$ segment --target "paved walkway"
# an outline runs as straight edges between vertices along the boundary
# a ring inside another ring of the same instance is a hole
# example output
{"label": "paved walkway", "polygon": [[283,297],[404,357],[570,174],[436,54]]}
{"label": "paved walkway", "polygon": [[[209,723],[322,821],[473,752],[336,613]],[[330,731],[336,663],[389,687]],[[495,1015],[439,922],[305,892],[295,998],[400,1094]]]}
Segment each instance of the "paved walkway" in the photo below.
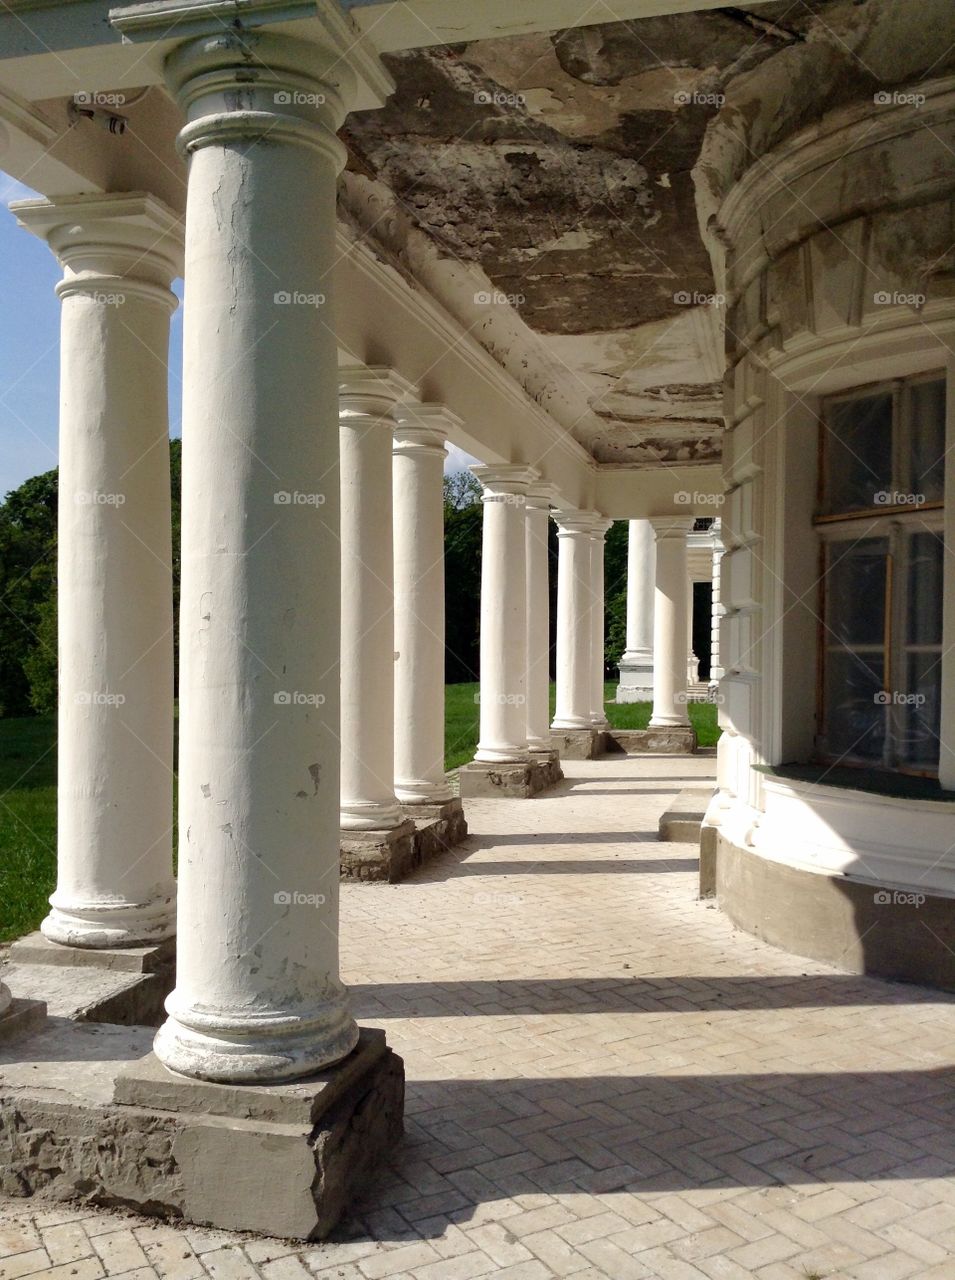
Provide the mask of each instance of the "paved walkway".
{"label": "paved walkway", "polygon": [[571,763],[564,788],[536,801],[474,801],[468,807],[473,836],[464,851],[403,886],[346,886],[343,898],[343,971],[354,986],[361,1020],[385,1027],[408,1070],[407,1138],[399,1157],[334,1243],[310,1246],[153,1224],[129,1215],[55,1208],[25,1201],[0,1201],[0,1280],[32,1275],[81,1280],[110,1275],[132,1280],[310,1280],[468,1280],[472,1277],[745,1280],[955,1278],[955,999],[912,987],[847,976],[769,948],[734,931],[718,910],[695,899],[696,850],[656,840],[657,818],[683,781],[707,776],[713,761],[653,759]]}

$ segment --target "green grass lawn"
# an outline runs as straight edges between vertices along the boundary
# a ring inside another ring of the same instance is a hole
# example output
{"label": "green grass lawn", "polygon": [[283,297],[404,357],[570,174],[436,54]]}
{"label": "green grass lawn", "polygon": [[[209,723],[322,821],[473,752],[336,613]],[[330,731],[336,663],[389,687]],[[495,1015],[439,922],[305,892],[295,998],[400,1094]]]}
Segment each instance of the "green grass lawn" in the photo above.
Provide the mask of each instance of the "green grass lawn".
{"label": "green grass lawn", "polygon": [[[0,720],[0,943],[36,928],[47,911],[47,900],[55,884],[56,749],[53,716]],[[478,738],[479,708],[476,683],[446,685],[446,768],[453,769],[473,758]],[[608,719],[614,728],[645,729],[650,715],[650,703],[614,704],[615,683],[608,682],[605,687]],[[691,704],[689,709],[701,746],[713,746],[717,740],[716,707],[711,704]],[[553,713],[555,690],[551,685],[551,709]]]}

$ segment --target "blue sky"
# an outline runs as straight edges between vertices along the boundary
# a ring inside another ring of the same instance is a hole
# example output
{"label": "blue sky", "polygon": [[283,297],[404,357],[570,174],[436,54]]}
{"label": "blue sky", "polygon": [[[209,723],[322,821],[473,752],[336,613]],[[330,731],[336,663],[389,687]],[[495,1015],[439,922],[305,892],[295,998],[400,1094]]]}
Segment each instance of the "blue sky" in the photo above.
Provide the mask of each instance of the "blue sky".
{"label": "blue sky", "polygon": [[[18,227],[6,204],[35,194],[0,173],[0,498],[29,478],[57,465],[59,302],[53,290],[61,274],[50,249],[36,237]],[[182,308],[174,314],[171,332],[169,395],[171,435],[180,435]],[[474,460],[452,448],[445,470],[457,470]]]}

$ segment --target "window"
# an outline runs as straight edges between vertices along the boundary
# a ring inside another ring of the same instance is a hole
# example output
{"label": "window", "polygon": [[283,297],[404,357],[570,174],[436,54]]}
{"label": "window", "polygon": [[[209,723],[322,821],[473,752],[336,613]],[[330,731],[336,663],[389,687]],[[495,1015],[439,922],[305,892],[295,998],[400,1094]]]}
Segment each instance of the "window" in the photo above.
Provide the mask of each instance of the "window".
{"label": "window", "polygon": [[945,444],[945,379],[939,373],[856,390],[823,400],[821,416],[819,513],[815,523],[821,540],[820,691],[818,754],[825,760],[932,776],[938,773],[942,636],[943,520]]}

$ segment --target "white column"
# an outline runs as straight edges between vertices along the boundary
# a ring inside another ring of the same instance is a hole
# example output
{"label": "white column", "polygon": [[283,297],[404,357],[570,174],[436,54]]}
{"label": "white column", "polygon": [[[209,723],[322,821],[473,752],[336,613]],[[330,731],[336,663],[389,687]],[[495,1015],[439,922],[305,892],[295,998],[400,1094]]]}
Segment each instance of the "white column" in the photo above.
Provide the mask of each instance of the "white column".
{"label": "white column", "polygon": [[587,729],[592,728],[592,636],[591,537],[595,513],[560,509],[554,516],[558,529],[557,653],[557,682],[555,716],[551,727],[558,730]]}
{"label": "white column", "polygon": [[526,713],[528,745],[532,751],[551,751],[549,700],[550,613],[549,567],[548,545],[550,506],[555,496],[554,486],[546,482],[537,482],[528,488],[526,503],[526,527],[527,664]]}
{"label": "white column", "polygon": [[395,794],[394,763],[395,628],[393,583],[392,458],[395,404],[412,393],[411,386],[387,368],[357,368],[341,370],[339,394],[341,511],[341,821],[342,830],[388,830],[404,821]]}
{"label": "white column", "polygon": [[342,1059],[358,1040],[338,970],[340,562],[339,539],[337,352],[330,307],[336,219],[336,178],[346,156],[334,132],[344,115],[336,89],[317,78],[321,51],[296,39],[222,29],[216,36],[179,47],[166,63],[168,79],[187,120],[179,144],[189,158],[184,359],[180,726],[179,935],[176,989],[167,1000],[168,1019],[156,1036],[155,1051],[165,1066],[187,1075],[223,1081],[274,1081],[301,1076]]}
{"label": "white column", "polygon": [[445,736],[445,606],[443,472],[447,432],[459,420],[442,405],[422,404],[397,408],[393,456],[395,633],[395,720],[394,753],[395,791],[402,804],[441,804],[453,798],[444,770]]}
{"label": "white column", "polygon": [[723,675],[723,671],[720,660],[720,630],[722,613],[721,596],[721,562],[724,549],[721,539],[721,522],[718,518],[712,527],[713,541],[711,621],[711,666],[709,682],[711,688],[715,689]]}
{"label": "white column", "polygon": [[591,553],[591,589],[592,593],[591,616],[592,633],[591,648],[591,658],[593,678],[591,704],[591,716],[593,727],[599,730],[609,726],[604,704],[605,668],[605,575],[604,566],[606,534],[614,521],[598,516],[593,525]]}
{"label": "white column", "polygon": [[617,702],[648,699],[652,696],[653,680],[653,609],[655,586],[655,541],[653,527],[648,519],[629,520],[628,541],[627,611],[626,648],[620,660],[620,682],[617,694]]}
{"label": "white column", "polygon": [[526,713],[527,624],[525,503],[528,486],[540,477],[537,470],[518,464],[472,467],[483,487],[483,521],[480,642],[480,738],[474,760],[489,763],[521,763],[529,759]]}
{"label": "white column", "polygon": [[181,269],[181,224],[171,210],[147,195],[113,194],[20,202],[15,208],[21,223],[47,240],[65,269],[56,291],[62,302],[58,548],[59,696],[57,886],[41,930],[54,942],[92,948],[135,946],[169,937],[175,929],[175,888],[172,871],[173,659],[170,496],[167,389],[169,318],[178,303],[168,286]]}
{"label": "white column", "polygon": [[692,518],[663,517],[651,520],[656,540],[656,578],[654,608],[654,692],[651,727],[683,727],[689,725],[686,702],[686,646],[688,605],[687,546],[686,537],[693,524]]}
{"label": "white column", "polygon": [[699,660],[693,647],[694,609],[695,594],[694,589],[694,579],[688,571],[687,576],[687,664],[686,677],[688,686],[697,684],[699,679]]}

